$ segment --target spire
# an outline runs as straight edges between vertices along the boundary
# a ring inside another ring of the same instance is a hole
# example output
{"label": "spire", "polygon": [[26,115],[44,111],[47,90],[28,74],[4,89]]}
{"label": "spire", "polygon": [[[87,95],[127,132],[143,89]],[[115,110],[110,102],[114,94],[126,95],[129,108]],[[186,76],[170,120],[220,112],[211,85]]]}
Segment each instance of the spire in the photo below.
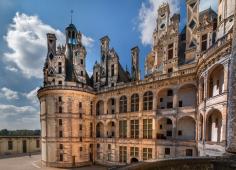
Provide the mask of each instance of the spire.
{"label": "spire", "polygon": [[71,23],[72,25],[73,13],[75,11],[72,10],[70,11],[71,15]]}

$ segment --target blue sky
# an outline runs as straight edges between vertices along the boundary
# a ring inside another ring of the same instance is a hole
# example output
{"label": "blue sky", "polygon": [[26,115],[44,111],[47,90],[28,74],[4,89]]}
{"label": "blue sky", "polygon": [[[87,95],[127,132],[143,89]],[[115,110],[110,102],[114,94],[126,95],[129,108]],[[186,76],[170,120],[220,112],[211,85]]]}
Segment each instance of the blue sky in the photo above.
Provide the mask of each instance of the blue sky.
{"label": "blue sky", "polygon": [[[130,67],[130,49],[134,46],[138,45],[140,49],[140,66],[143,76],[144,70],[144,63],[146,55],[151,51],[151,35],[155,26],[156,12],[159,5],[166,0],[118,0],[120,1],[112,0],[59,0],[55,1],[51,0],[36,0],[32,1],[26,0],[0,0],[0,23],[1,27],[0,32],[0,99],[0,129],[4,128],[13,129],[36,129],[40,128],[39,119],[39,109],[37,99],[35,95],[37,90],[42,84],[42,69],[44,60],[46,56],[46,32],[55,32],[58,38],[58,43],[64,43],[64,29],[70,22],[70,10],[74,10],[73,17],[73,22],[82,33],[87,51],[87,71],[91,73],[93,65],[99,58],[100,47],[99,40],[103,35],[108,35],[111,40],[111,47],[114,47],[120,57],[120,61],[124,68],[127,66]],[[185,0],[168,0],[171,5],[171,13],[181,12],[181,29],[183,28],[186,19],[185,8]],[[217,10],[217,3],[212,1],[201,2],[201,10],[208,8],[212,2],[211,7]]]}

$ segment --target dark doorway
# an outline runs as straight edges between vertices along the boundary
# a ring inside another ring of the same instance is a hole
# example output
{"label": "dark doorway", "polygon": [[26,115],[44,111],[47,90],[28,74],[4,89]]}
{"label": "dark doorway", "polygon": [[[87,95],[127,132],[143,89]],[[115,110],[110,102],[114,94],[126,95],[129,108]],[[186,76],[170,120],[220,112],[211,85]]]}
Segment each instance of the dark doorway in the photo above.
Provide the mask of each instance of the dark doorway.
{"label": "dark doorway", "polygon": [[27,144],[26,140],[23,140],[22,147],[23,153],[27,153]]}
{"label": "dark doorway", "polygon": [[73,167],[75,167],[75,156],[72,156],[72,159]]}
{"label": "dark doorway", "polygon": [[131,161],[131,163],[138,163],[139,162],[137,158],[132,158]]}

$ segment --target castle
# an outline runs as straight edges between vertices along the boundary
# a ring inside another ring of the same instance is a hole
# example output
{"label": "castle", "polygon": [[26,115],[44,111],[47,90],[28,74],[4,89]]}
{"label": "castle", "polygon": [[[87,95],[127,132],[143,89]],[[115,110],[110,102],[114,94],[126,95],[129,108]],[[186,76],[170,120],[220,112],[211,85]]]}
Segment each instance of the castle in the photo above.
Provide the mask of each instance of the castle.
{"label": "castle", "polygon": [[228,97],[235,100],[234,93],[229,93],[229,89],[236,86],[230,86],[230,63],[233,57],[234,37],[236,37],[235,10],[235,0],[218,0],[218,14],[210,8],[199,13],[199,6],[200,0],[186,0],[187,22],[183,31],[179,34],[180,14],[170,15],[169,3],[165,3],[159,7],[156,28],[153,34],[153,43],[152,50],[147,56],[145,62],[145,77],[141,81],[139,63],[139,47],[131,48],[131,73],[121,67],[116,49],[110,48],[110,40],[108,36],[101,38],[101,53],[100,62],[95,63],[91,78],[86,71],[86,50],[81,41],[81,34],[72,23],[66,29],[66,46],[56,46],[56,35],[47,33],[48,52],[44,67],[44,84],[38,92],[38,97],[40,101],[40,112],[42,148],[42,163],[47,166],[60,167],[73,167],[85,165],[94,162],[104,164],[122,165],[140,161],[150,161],[167,158],[206,156],[221,156],[227,151],[236,153],[235,125],[234,110],[228,111],[229,102]]}

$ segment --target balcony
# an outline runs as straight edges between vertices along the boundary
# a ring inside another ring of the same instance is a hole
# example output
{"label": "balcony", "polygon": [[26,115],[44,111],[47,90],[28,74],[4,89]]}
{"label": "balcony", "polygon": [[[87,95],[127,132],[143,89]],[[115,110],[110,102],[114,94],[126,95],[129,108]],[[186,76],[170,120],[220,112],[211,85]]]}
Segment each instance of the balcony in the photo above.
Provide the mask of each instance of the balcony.
{"label": "balcony", "polygon": [[227,93],[224,93],[217,95],[207,99],[206,102],[206,107],[212,107],[210,106],[214,105],[227,102]]}
{"label": "balcony", "polygon": [[161,116],[170,115],[176,115],[177,113],[177,109],[173,108],[169,108],[171,109],[157,109],[157,115],[163,115]]}

